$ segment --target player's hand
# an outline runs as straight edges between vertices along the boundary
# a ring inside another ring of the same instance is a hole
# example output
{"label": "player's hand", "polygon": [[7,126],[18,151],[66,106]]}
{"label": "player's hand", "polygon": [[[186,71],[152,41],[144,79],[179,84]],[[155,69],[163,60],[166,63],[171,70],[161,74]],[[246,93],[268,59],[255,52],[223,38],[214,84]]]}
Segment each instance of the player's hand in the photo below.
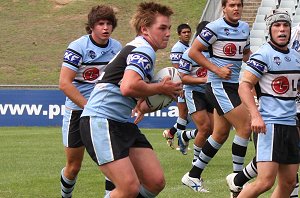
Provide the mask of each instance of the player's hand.
{"label": "player's hand", "polygon": [[229,80],[231,77],[232,72],[230,68],[233,64],[228,64],[222,67],[219,67],[216,73],[218,76],[226,80]]}
{"label": "player's hand", "polygon": [[147,111],[146,108],[149,109],[149,108],[145,101],[143,100],[145,99],[140,99],[137,101],[137,105],[135,107],[132,111],[131,117],[136,117],[134,121],[135,124],[138,124],[144,117],[144,113]]}
{"label": "player's hand", "polygon": [[258,116],[252,117],[251,120],[251,130],[256,133],[264,133],[265,135],[266,131],[266,126],[261,116],[260,115]]}
{"label": "player's hand", "polygon": [[173,82],[170,77],[166,77],[160,82],[161,84],[161,88],[160,93],[171,97],[176,100],[176,99],[180,94],[182,90],[182,83],[180,82]]}

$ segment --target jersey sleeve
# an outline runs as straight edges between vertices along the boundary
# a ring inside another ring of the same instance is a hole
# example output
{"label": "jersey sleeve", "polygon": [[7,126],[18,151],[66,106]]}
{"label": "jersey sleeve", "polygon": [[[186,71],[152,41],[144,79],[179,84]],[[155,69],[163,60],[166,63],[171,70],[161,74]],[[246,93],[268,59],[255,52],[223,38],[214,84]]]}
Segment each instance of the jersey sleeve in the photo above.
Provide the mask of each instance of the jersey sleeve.
{"label": "jersey sleeve", "polygon": [[261,78],[264,73],[268,71],[267,62],[267,61],[266,57],[262,55],[262,51],[261,49],[256,52],[257,53],[252,54],[246,64],[247,64],[246,68],[244,69],[250,72],[256,76],[256,77]]}
{"label": "jersey sleeve", "polygon": [[171,50],[170,55],[170,59],[173,64],[179,63],[179,62],[181,58],[183,53],[183,49],[181,49],[179,45],[174,45]]}
{"label": "jersey sleeve", "polygon": [[201,43],[207,47],[211,46],[217,39],[217,35],[215,29],[215,23],[212,22],[212,23],[207,24],[200,33],[197,37],[197,40]]}
{"label": "jersey sleeve", "polygon": [[63,63],[62,65],[69,68],[74,71],[77,72],[80,65],[81,65],[82,61],[82,50],[80,46],[75,42],[71,42],[73,43],[70,43],[64,54]]}
{"label": "jersey sleeve", "polygon": [[178,72],[186,74],[190,74],[190,73],[192,69],[192,62],[188,55],[188,51],[186,51],[182,56],[182,57],[179,62],[179,65]]}
{"label": "jersey sleeve", "polygon": [[128,56],[126,61],[127,63],[126,71],[127,70],[132,70],[136,72],[141,76],[144,81],[145,79],[146,78],[151,79],[153,75],[154,65],[156,56],[154,50],[148,47],[142,46],[143,47],[138,47],[133,50],[132,51]]}

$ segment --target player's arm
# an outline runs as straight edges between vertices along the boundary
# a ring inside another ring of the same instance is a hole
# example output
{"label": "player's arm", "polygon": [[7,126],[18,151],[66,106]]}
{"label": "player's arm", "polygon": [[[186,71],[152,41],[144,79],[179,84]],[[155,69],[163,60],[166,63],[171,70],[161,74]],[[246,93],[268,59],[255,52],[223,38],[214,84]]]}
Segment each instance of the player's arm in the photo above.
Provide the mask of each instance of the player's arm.
{"label": "player's arm", "polygon": [[231,70],[227,67],[229,67],[233,64],[226,65],[222,67],[219,67],[215,65],[206,58],[202,53],[202,51],[207,50],[207,47],[201,43],[198,39],[195,39],[188,54],[190,58],[191,58],[200,65],[204,66],[205,67],[209,70],[215,73],[220,77],[226,79],[230,79],[231,75]]}
{"label": "player's arm", "polygon": [[182,89],[181,83],[174,83],[171,79],[170,77],[165,78],[161,81],[157,83],[146,83],[138,73],[134,71],[129,69],[130,70],[125,70],[122,81],[120,87],[121,92],[124,96],[138,98],[142,98],[150,96],[157,94],[163,94],[171,97],[175,99],[176,99]]}
{"label": "player's arm", "polygon": [[65,95],[69,98],[77,105],[81,108],[84,108],[84,106],[87,102],[87,100],[72,83],[74,79],[76,76],[76,72],[64,66],[61,67],[61,68],[59,80],[59,89],[63,91]]}
{"label": "player's arm", "polygon": [[248,61],[250,56],[252,53],[253,52],[249,49],[245,49],[243,52],[243,61],[246,62]]}
{"label": "player's arm", "polygon": [[242,80],[239,86],[238,92],[243,104],[246,106],[250,114],[251,120],[251,127],[252,131],[259,133],[265,133],[266,131],[266,127],[256,105],[252,90],[253,90],[254,86],[259,80],[260,79],[250,72],[246,70],[245,70],[243,75]]}
{"label": "player's arm", "polygon": [[196,77],[196,78],[190,75],[180,72],[179,71],[181,78],[182,84],[196,85],[197,84],[205,84],[207,81],[207,77]]}

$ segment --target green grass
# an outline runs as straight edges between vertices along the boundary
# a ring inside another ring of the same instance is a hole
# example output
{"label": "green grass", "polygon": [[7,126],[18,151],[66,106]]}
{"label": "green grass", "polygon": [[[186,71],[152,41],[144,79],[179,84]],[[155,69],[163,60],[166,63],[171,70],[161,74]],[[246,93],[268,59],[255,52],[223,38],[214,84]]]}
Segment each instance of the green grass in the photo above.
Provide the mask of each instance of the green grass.
{"label": "green grass", "polygon": [[[1,142],[0,147],[0,197],[3,198],[50,198],[59,197],[60,189],[60,171],[65,163],[65,159],[61,136],[61,129],[58,127],[0,127],[0,138]],[[177,151],[169,148],[166,143],[161,134],[162,129],[142,129],[152,144],[160,160],[165,173],[166,181],[166,188],[162,191],[158,197],[167,198],[197,197],[214,198],[221,198],[230,196],[226,185],[225,178],[232,171],[231,152],[231,144],[234,132],[231,136],[205,170],[202,175],[205,180],[207,187],[212,191],[208,194],[196,193],[181,184],[181,178],[191,167],[192,152],[190,151],[185,157]],[[104,193],[104,178],[91,158],[86,153],[73,196],[75,198],[100,198]],[[249,145],[246,162],[250,162],[254,154],[254,150],[252,142]],[[270,197],[270,192],[265,195],[260,197]]]}
{"label": "green grass", "polygon": [[[70,2],[63,6],[59,6],[54,2],[62,0],[0,0],[0,19],[1,23],[0,34],[0,70],[0,84],[54,85],[58,84],[59,73],[64,52],[70,42],[86,34],[84,26],[87,19],[87,15],[91,7],[100,4],[107,4],[115,6],[118,10],[118,26],[115,30],[112,36],[120,41],[124,45],[133,39],[135,34],[129,26],[129,21],[135,10],[138,3],[143,1],[137,0],[69,0]],[[157,2],[171,6],[175,13],[172,18],[172,32],[171,39],[167,48],[158,52],[157,63],[157,68],[161,68],[167,66],[171,66],[169,59],[169,54],[171,46],[177,41],[178,37],[176,31],[177,26],[181,23],[189,23],[194,30],[197,26],[206,2],[205,0],[174,1],[175,0],[161,0]]]}

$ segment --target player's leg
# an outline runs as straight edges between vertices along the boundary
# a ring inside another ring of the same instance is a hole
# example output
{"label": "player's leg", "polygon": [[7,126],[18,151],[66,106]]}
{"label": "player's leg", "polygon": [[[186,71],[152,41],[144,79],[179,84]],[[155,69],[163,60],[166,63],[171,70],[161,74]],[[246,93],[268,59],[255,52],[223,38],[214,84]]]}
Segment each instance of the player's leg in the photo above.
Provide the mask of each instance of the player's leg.
{"label": "player's leg", "polygon": [[65,147],[66,163],[65,167],[61,171],[61,193],[62,197],[71,197],[73,190],[75,186],[77,175],[80,170],[84,154],[84,150],[85,148],[82,143],[80,134],[79,129],[79,122],[82,111],[73,111],[66,108],[63,120],[62,133],[63,139],[63,143]]}
{"label": "player's leg", "polygon": [[214,132],[209,137],[205,143],[199,156],[189,174],[191,177],[200,178],[202,172],[207,165],[210,161],[215,155],[221,147],[228,137],[231,126],[229,122],[222,116],[220,116],[215,111],[214,116]]}
{"label": "player's leg", "polygon": [[[182,154],[187,154],[187,150],[183,149],[185,148],[184,142],[182,142],[180,138],[182,133],[186,128],[186,126],[188,123],[188,110],[185,99],[181,99],[177,104],[179,113],[179,116],[177,122],[177,129],[178,145]],[[179,124],[179,120],[180,122],[182,124]]]}
{"label": "player's leg", "polygon": [[195,124],[197,129],[196,130],[188,131],[184,131],[181,136],[183,142],[188,142],[192,137],[196,137],[195,141],[194,142],[194,157],[193,161],[194,163],[199,156],[199,155],[205,142],[208,137],[212,132],[213,124],[213,108],[208,102],[205,98],[205,94],[201,92],[192,90],[185,90],[185,96],[186,102],[188,109],[189,114],[190,114],[192,119]]}
{"label": "player's leg", "polygon": [[279,166],[279,164],[275,162],[258,162],[257,165],[258,175],[255,181],[245,186],[241,192],[238,197],[245,198],[252,198],[257,197],[268,190],[271,189],[275,182],[276,177]]}
{"label": "player's leg", "polygon": [[140,194],[141,196],[149,198],[157,196],[163,189],[165,186],[165,181],[163,171],[159,161],[156,155],[152,149],[148,148],[132,148],[131,147],[129,156],[131,161],[138,176],[139,180],[141,184],[140,189]]}
{"label": "player's leg", "polygon": [[299,166],[299,164],[293,164],[285,165],[281,164],[279,165],[278,176],[278,182],[276,187],[271,197],[274,198],[285,197],[289,197],[293,190],[296,183],[296,180],[295,176],[297,173]]}
{"label": "player's leg", "polygon": [[239,172],[243,170],[243,166],[246,154],[248,144],[250,135],[251,135],[250,122],[250,117],[248,112],[246,108],[243,104],[240,104],[240,105],[236,107],[229,112],[224,115],[224,116],[234,127],[236,131],[236,135],[234,137],[232,145],[233,170],[233,172]]}
{"label": "player's leg", "polygon": [[177,108],[178,106],[178,112],[179,114],[176,122],[173,127],[172,127],[169,129],[163,131],[163,137],[167,140],[167,144],[173,149],[175,148],[174,143],[174,136],[177,132],[178,130],[182,131],[186,129],[186,126],[188,123],[187,109],[186,104],[184,99],[180,97],[178,97]]}
{"label": "player's leg", "polygon": [[99,166],[99,168],[103,173],[105,175],[115,184],[116,188],[106,195],[108,197],[135,197],[139,194],[139,190],[140,184],[134,168],[129,157],[124,158],[108,163]]}

